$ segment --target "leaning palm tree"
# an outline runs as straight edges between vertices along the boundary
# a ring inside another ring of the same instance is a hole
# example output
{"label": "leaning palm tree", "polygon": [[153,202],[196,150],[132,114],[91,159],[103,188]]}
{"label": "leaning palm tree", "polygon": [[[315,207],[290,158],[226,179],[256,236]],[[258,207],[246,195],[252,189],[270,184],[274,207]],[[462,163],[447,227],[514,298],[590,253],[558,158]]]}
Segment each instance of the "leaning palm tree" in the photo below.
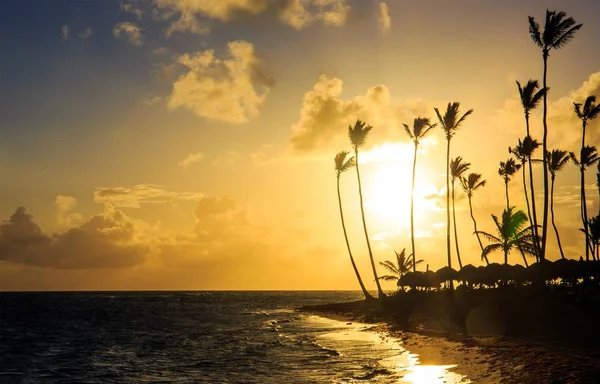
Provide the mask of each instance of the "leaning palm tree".
{"label": "leaning palm tree", "polygon": [[450,165],[451,185],[452,203],[452,207],[453,221],[456,250],[459,266],[462,270],[462,263],[460,254],[458,241],[456,220],[455,205],[455,181],[461,177],[469,168],[471,164],[463,162],[462,157],[459,156],[451,160]]}
{"label": "leaning palm tree", "polygon": [[513,158],[509,158],[506,162],[501,161],[499,166],[498,173],[504,180],[505,184],[506,204],[507,210],[509,207],[509,199],[508,184],[514,174],[521,168],[521,164],[516,163]]}
{"label": "leaning palm tree", "polygon": [[[477,230],[477,224],[473,213],[472,200],[473,193],[478,189],[486,185],[486,180],[482,180],[482,175],[475,173],[469,173],[466,178],[461,175],[460,179],[463,190],[467,195],[469,204],[470,213],[474,226],[474,233],[475,233],[482,251],[484,248]],[[487,265],[489,265],[489,261],[486,255],[483,257]]]}
{"label": "leaning palm tree", "polygon": [[405,249],[404,249],[399,253],[394,250],[396,258],[396,264],[392,261],[387,260],[383,262],[379,262],[380,265],[390,273],[390,274],[380,276],[379,279],[386,281],[392,281],[394,280],[399,282],[405,274],[411,271],[411,269],[415,270],[415,266],[422,263],[424,260],[419,260],[415,262],[415,258],[412,254],[407,257],[406,258]]}
{"label": "leaning palm tree", "polygon": [[359,148],[363,146],[372,127],[360,120],[357,120],[354,126],[349,126],[349,138],[353,147],[355,154],[356,171],[357,175],[359,196],[360,200],[360,206],[364,231],[371,264],[374,277],[378,292],[378,296],[381,298],[386,297],[381,288],[380,282],[378,278],[374,259],[371,247],[365,218],[363,200],[358,158]]}
{"label": "leaning palm tree", "polygon": [[[530,207],[530,199],[527,191],[526,174],[526,163],[529,163],[530,181],[532,180],[532,162],[531,158],[536,149],[539,148],[540,144],[537,140],[533,139],[528,135],[523,140],[519,139],[517,145],[513,148],[509,148],[509,153],[513,154],[517,159],[521,161],[522,177],[525,198],[530,225],[533,229],[534,233],[536,247],[539,256],[539,236],[537,232],[537,222],[535,208],[535,195],[532,193],[531,200],[532,205]],[[533,189],[533,184],[530,185]],[[533,206],[533,214],[532,212],[532,208]]]}
{"label": "leaning palm tree", "polygon": [[514,212],[515,207],[510,207],[503,211],[502,218],[498,219],[496,215],[491,216],[497,228],[497,236],[491,234],[484,231],[477,231],[491,242],[486,246],[482,252],[482,257],[487,255],[495,251],[502,251],[504,254],[504,264],[508,264],[508,256],[512,249],[516,248],[530,255],[535,255],[535,248],[533,242],[533,232],[531,227],[526,227],[527,222],[529,221],[525,213],[521,210]]}
{"label": "leaning palm tree", "polygon": [[[424,138],[427,133],[437,125],[435,124],[431,125],[429,118],[418,117],[414,119],[412,131],[407,124],[403,124],[406,132],[414,144],[414,152],[412,174],[411,197],[410,222],[411,230],[411,247],[413,258],[416,254],[414,232],[414,199],[415,179],[417,156],[418,147],[420,140]],[[413,264],[413,272],[416,271],[416,264]]]}
{"label": "leaning palm tree", "polygon": [[586,240],[586,261],[589,261],[589,253],[591,246],[589,239],[586,192],[585,191],[584,176],[585,170],[600,160],[600,158],[595,147],[593,146],[586,146],[582,148],[580,158],[577,158],[574,152],[569,153],[571,159],[580,171],[581,177],[580,176],[581,199],[581,214],[584,232]]}
{"label": "leaning palm tree", "polygon": [[347,151],[341,151],[334,157],[337,183],[337,192],[339,207],[341,222],[349,256],[353,268],[362,291],[367,300],[373,299],[372,295],[366,289],[356,265],[352,254],[346,229],[345,224],[342,206],[342,203],[340,191],[340,178],[341,174],[349,170],[356,165],[353,157],[348,158],[349,152]]}
{"label": "leaning palm tree", "polygon": [[554,185],[557,172],[564,168],[564,166],[568,163],[569,159],[569,154],[565,151],[555,149],[550,152],[546,152],[546,160],[548,163],[548,169],[551,175],[550,203],[551,221],[555,232],[560,253],[562,259],[566,259],[565,258],[558,230],[555,223],[554,204],[553,194],[554,190]]}
{"label": "leaning palm tree", "polygon": [[[581,28],[582,24],[577,24],[573,18],[567,16],[565,12],[559,12],[547,10],[545,20],[543,31],[533,17],[529,16],[529,31],[532,41],[542,50],[543,64],[543,89],[547,90],[547,65],[549,54],[552,49],[559,49],[563,47],[574,37],[576,32]],[[540,259],[545,260],[547,232],[549,184],[548,181],[548,166],[546,162],[543,162],[544,200],[544,205],[542,227],[542,239]],[[542,146],[544,155],[547,151],[547,138],[548,134],[547,117],[547,91],[543,96],[543,135]]]}
{"label": "leaning palm tree", "polygon": [[448,267],[451,267],[451,256],[450,233],[450,177],[449,173],[450,159],[450,143],[452,138],[456,133],[461,125],[469,115],[473,114],[473,109],[469,110],[460,117],[460,102],[454,102],[452,103],[448,103],[446,111],[442,117],[438,108],[434,108],[442,129],[444,131],[447,143],[446,162],[446,190],[447,216],[447,251]]}

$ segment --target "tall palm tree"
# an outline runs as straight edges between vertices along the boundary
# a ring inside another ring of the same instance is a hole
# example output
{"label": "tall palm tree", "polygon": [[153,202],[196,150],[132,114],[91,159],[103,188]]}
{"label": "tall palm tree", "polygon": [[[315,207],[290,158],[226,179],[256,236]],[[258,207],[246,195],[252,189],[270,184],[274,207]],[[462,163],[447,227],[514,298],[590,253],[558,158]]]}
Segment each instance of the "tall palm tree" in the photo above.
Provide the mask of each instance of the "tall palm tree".
{"label": "tall palm tree", "polygon": [[380,284],[371,247],[365,218],[361,181],[360,177],[358,156],[359,152],[359,148],[363,146],[367,138],[369,133],[372,129],[372,126],[367,125],[366,123],[358,119],[353,127],[349,125],[349,130],[348,135],[354,150],[355,156],[356,169],[360,202],[360,206],[364,232],[373,273],[378,292],[378,296],[381,298],[385,297]]}
{"label": "tall palm tree", "polygon": [[548,168],[551,175],[550,205],[551,217],[551,221],[556,235],[560,253],[561,254],[561,258],[565,258],[558,230],[555,223],[554,204],[553,196],[555,179],[557,172],[564,168],[564,166],[568,163],[569,159],[569,155],[566,151],[554,149],[550,152],[546,152],[546,160],[548,163]]}
{"label": "tall palm tree", "polygon": [[[536,22],[534,17],[528,16],[530,36],[534,43],[542,50],[543,66],[543,89],[547,90],[547,65],[549,54],[552,49],[556,50],[563,47],[574,37],[576,32],[581,28],[582,24],[577,24],[573,18],[567,16],[565,12],[561,12],[547,10],[543,32],[540,28],[540,24]],[[548,165],[543,161],[544,201],[543,219],[542,223],[541,260],[545,259],[547,232],[549,184],[548,181]],[[548,129],[547,122],[547,97],[548,91],[543,94],[543,135],[542,146],[544,155],[548,151],[547,144]]]}
{"label": "tall palm tree", "polygon": [[[406,132],[414,144],[414,152],[412,173],[411,196],[410,222],[411,230],[411,246],[413,258],[416,255],[414,233],[414,199],[415,179],[417,156],[418,147],[420,140],[424,138],[428,132],[436,126],[436,124],[432,125],[430,123],[430,119],[419,117],[414,119],[412,131],[407,124],[403,124]],[[416,271],[416,264],[413,264],[413,271]]]}
{"label": "tall palm tree", "polygon": [[373,299],[372,295],[366,289],[356,265],[352,254],[346,229],[345,224],[342,206],[342,203],[340,191],[340,178],[341,174],[349,170],[356,165],[353,157],[348,158],[349,152],[347,151],[341,151],[334,158],[337,183],[337,192],[339,207],[341,222],[350,260],[363,294],[367,300]]}
{"label": "tall palm tree", "polygon": [[521,168],[521,164],[516,163],[513,158],[509,158],[506,162],[501,161],[499,167],[498,174],[503,178],[505,183],[506,203],[507,211],[509,207],[509,199],[508,184],[514,174]]}
{"label": "tall palm tree", "polygon": [[[522,177],[524,192],[528,215],[532,229],[533,227],[536,247],[539,256],[539,237],[537,231],[537,222],[535,208],[535,195],[532,194],[531,199],[533,210],[533,215],[527,190],[526,175],[526,169],[525,165],[529,162],[530,180],[531,181],[533,176],[532,173],[531,158],[536,149],[539,148],[540,144],[537,140],[531,138],[528,134],[523,140],[519,139],[517,145],[513,148],[509,148],[509,153],[513,154],[517,159],[521,161]],[[531,185],[533,189],[533,184],[531,184]]]}
{"label": "tall palm tree", "polygon": [[446,111],[442,117],[438,108],[434,108],[442,129],[444,131],[447,143],[446,162],[446,182],[447,224],[447,251],[448,267],[451,267],[451,257],[450,234],[450,180],[449,176],[450,156],[450,144],[451,140],[467,117],[473,113],[473,109],[469,110],[460,117],[460,102],[454,102],[452,103],[448,103]]}
{"label": "tall palm tree", "polygon": [[452,203],[453,223],[457,257],[460,269],[462,269],[462,263],[460,255],[457,232],[456,218],[455,207],[455,181],[461,177],[463,173],[464,173],[469,169],[471,164],[463,162],[462,157],[459,156],[451,160],[450,165]]}
{"label": "tall palm tree", "polygon": [[[473,213],[472,202],[472,198],[473,194],[476,190],[485,186],[486,184],[486,180],[482,180],[482,175],[475,173],[469,173],[466,178],[462,176],[460,178],[461,184],[464,192],[467,194],[470,212],[471,217],[474,225],[474,232],[478,240],[482,253],[484,248],[479,235],[477,228],[477,224]],[[483,257],[487,265],[489,265],[489,261],[486,255]]]}
{"label": "tall palm tree", "polygon": [[[539,87],[537,80],[530,79],[524,87],[517,81],[517,83],[520,99],[524,114],[526,125],[526,136],[530,138],[530,128],[529,119],[531,111],[538,107],[541,100],[547,92],[547,88],[538,89]],[[531,196],[531,211],[528,204],[528,213],[534,233],[536,247],[538,251],[538,256],[540,253],[540,239],[538,229],[538,225],[536,203],[533,170],[531,156],[528,156],[527,160],[529,167],[529,180]],[[536,147],[539,147],[539,142]]]}
{"label": "tall palm tree", "polygon": [[[585,135],[588,122],[596,118],[600,112],[600,105],[596,105],[596,97],[592,95],[587,97],[583,105],[579,103],[574,103],[574,111],[576,115],[582,122],[582,127],[581,156],[583,159],[583,151],[585,147]],[[584,168],[580,166],[581,178],[581,182],[582,188],[581,192],[582,206],[586,217],[585,222],[587,227],[588,222],[587,217],[587,211],[584,188],[585,186],[585,175]],[[590,234],[586,232],[586,239]],[[586,256],[590,252],[586,249]]]}
{"label": "tall palm tree", "polygon": [[396,264],[392,261],[387,260],[383,262],[378,263],[391,274],[385,275],[380,276],[379,279],[386,281],[391,281],[395,280],[399,282],[402,277],[412,269],[415,270],[415,265],[421,264],[424,260],[419,260],[415,262],[415,258],[412,254],[407,257],[406,258],[405,249],[404,249],[399,253],[394,250],[396,258]]}
{"label": "tall palm tree", "polygon": [[487,255],[492,252],[500,250],[504,252],[504,264],[508,264],[508,255],[514,247],[522,251],[531,255],[535,255],[535,248],[533,244],[533,233],[530,227],[525,227],[528,221],[526,214],[521,210],[514,212],[515,207],[510,207],[503,211],[501,220],[496,216],[492,214],[492,218],[497,228],[497,236],[491,234],[483,231],[477,231],[491,242],[487,245],[482,252],[482,257]]}
{"label": "tall palm tree", "polygon": [[586,261],[589,261],[589,253],[591,245],[589,239],[586,192],[585,191],[584,176],[585,170],[600,160],[600,158],[595,147],[593,146],[586,146],[582,148],[580,158],[576,157],[575,153],[571,152],[569,154],[571,159],[580,171],[581,177],[580,176],[581,200],[581,214],[586,241]]}

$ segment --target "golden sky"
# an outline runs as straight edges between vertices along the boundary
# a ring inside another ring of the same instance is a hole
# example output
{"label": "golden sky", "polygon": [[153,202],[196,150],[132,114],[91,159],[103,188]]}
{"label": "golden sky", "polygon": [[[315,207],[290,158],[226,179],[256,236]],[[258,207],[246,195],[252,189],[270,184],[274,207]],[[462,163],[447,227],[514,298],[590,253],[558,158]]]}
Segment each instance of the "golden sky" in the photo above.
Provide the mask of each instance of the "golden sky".
{"label": "golden sky", "polygon": [[[452,141],[451,154],[472,163],[470,172],[482,173],[489,185],[474,195],[474,213],[482,230],[494,231],[490,214],[501,214],[504,204],[504,184],[497,172],[499,162],[508,159],[508,148],[526,133],[515,80],[542,79],[542,53],[529,38],[527,15],[542,22],[546,8],[562,10],[584,25],[572,42],[549,58],[549,147],[576,151],[581,139],[581,125],[572,111],[572,103],[600,93],[600,27],[596,21],[600,8],[598,1],[520,1],[429,0],[416,3],[398,0],[155,0],[110,2],[42,2],[34,8],[16,1],[0,13],[0,84],[0,221],[0,290],[323,289],[358,289],[345,246],[339,219],[333,158],[339,150],[350,150],[346,128],[360,118],[374,127],[360,160],[367,221],[376,261],[393,259],[395,250],[410,249],[409,206],[413,148],[401,125],[419,116],[434,118],[434,106],[443,110],[448,102],[459,101],[463,110],[475,109]],[[416,223],[418,257],[435,270],[445,265],[445,138],[437,127],[420,146],[416,187]],[[568,258],[578,258],[584,249],[579,216],[579,178],[574,164],[558,175],[555,194],[557,222]],[[354,172],[342,175],[341,191],[352,248],[366,283],[374,289],[362,228]],[[480,253],[463,191],[457,194],[457,219],[463,263],[481,264]],[[598,211],[595,168],[587,173],[589,213]],[[511,204],[525,210],[520,172],[510,184]],[[600,123],[593,121],[587,130],[587,144],[600,145]],[[532,136],[541,140],[541,108],[532,114]],[[553,233],[549,234],[549,259],[559,258]],[[541,192],[542,166],[535,166],[537,192]],[[520,262],[520,255],[512,254],[509,262]]]}

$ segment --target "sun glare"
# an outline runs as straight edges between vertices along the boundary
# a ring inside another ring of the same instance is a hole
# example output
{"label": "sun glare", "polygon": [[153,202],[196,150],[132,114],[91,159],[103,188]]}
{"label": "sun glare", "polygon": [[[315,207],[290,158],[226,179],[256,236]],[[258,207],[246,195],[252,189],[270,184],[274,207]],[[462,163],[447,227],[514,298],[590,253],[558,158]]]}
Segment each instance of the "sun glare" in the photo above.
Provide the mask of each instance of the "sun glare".
{"label": "sun glare", "polygon": [[[409,230],[410,226],[410,208],[413,148],[411,143],[385,143],[365,153],[360,159],[361,164],[370,165],[373,173],[365,189],[365,198],[367,210],[375,214],[377,227],[385,228],[387,234],[395,234]],[[415,187],[415,232],[419,234],[419,227],[426,227],[432,225],[431,213],[438,210],[434,197],[439,192],[431,181],[431,174],[424,164],[418,165]]]}

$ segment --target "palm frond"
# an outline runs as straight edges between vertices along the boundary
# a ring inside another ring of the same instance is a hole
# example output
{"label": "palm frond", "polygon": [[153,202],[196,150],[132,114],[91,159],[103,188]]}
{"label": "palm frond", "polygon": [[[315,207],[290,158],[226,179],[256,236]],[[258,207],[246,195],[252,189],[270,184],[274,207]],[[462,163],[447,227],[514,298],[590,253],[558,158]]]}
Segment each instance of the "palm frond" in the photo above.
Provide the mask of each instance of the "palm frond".
{"label": "palm frond", "polygon": [[354,156],[347,159],[349,152],[347,151],[340,151],[334,158],[335,165],[335,169],[338,175],[347,171],[355,166]]}
{"label": "palm frond", "polygon": [[542,41],[540,30],[540,24],[535,21],[534,17],[529,16],[528,18],[529,22],[529,31],[531,38],[534,42],[537,45],[541,48],[545,47]]}

